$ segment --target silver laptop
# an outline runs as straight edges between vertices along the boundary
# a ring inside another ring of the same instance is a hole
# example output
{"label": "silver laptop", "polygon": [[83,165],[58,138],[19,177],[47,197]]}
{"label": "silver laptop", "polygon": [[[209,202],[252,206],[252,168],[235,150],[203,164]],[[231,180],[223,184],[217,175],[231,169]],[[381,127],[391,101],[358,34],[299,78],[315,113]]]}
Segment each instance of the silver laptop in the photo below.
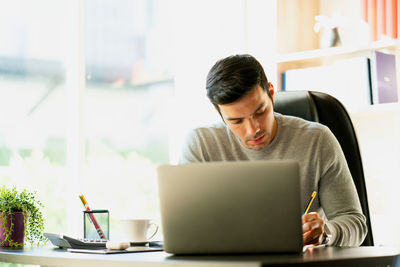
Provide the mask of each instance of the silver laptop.
{"label": "silver laptop", "polygon": [[302,240],[299,168],[297,161],[288,161],[244,161],[228,162],[194,163],[179,165],[164,165],[157,167],[162,227],[164,238],[164,250],[169,253],[178,254],[253,253],[302,253]]}

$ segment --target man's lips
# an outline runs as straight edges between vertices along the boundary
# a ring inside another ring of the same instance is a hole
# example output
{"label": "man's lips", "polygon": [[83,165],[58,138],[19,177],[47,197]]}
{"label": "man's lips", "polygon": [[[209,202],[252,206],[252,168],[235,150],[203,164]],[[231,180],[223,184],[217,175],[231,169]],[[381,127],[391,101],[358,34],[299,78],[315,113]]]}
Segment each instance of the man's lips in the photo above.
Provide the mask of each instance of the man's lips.
{"label": "man's lips", "polygon": [[262,141],[264,137],[264,135],[262,135],[262,136],[256,139],[252,139],[248,141],[253,144],[257,144],[261,142],[262,142]]}

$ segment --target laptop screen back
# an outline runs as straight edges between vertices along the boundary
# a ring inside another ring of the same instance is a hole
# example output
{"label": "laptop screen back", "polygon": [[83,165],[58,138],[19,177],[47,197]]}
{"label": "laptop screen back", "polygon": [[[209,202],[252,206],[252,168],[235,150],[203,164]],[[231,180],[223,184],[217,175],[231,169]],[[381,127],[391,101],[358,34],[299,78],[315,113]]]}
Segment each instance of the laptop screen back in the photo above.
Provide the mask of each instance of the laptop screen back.
{"label": "laptop screen back", "polygon": [[299,168],[297,161],[240,161],[232,162],[194,163],[174,166],[166,165],[158,167],[158,179],[161,215],[164,238],[164,248],[166,252],[177,254],[248,253],[302,252],[301,214],[300,199]]}

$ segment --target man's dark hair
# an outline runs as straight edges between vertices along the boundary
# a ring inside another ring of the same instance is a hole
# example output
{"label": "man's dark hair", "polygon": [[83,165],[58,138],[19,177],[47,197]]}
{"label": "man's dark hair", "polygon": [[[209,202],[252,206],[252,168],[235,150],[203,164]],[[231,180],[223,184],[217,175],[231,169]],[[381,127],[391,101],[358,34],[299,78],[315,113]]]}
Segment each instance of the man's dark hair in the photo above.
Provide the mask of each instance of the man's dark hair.
{"label": "man's dark hair", "polygon": [[269,90],[268,80],[260,63],[255,58],[250,55],[245,54],[243,55],[236,55],[227,57],[216,62],[207,75],[207,82],[206,87],[207,91],[207,95],[211,102],[217,109],[220,112],[218,104],[227,104],[232,103],[240,99],[253,90],[256,85],[260,85],[272,100]]}

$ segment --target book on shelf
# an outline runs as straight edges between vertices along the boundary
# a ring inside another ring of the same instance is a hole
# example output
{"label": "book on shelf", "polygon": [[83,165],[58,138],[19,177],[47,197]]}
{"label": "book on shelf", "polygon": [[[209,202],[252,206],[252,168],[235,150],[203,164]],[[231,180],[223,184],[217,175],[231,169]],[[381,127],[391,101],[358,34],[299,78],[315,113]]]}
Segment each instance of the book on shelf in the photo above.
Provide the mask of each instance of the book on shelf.
{"label": "book on shelf", "polygon": [[385,8],[386,14],[386,33],[388,37],[395,39],[398,37],[397,29],[398,29],[397,25],[399,17],[398,19],[397,14],[398,14],[397,9],[397,0],[387,0],[385,1],[386,5],[386,10]]}
{"label": "book on shelf", "polygon": [[377,0],[366,0],[367,2],[367,21],[370,28],[370,40],[373,41],[377,41],[378,39],[377,17]]}
{"label": "book on shelf", "polygon": [[400,19],[400,7],[399,0],[361,0],[361,19],[368,23],[369,27],[370,39],[372,41],[382,40],[388,38],[396,39],[399,35]]}
{"label": "book on shelf", "polygon": [[396,69],[396,56],[392,54],[389,54],[377,51],[374,52],[371,62],[372,84],[372,101],[374,104],[393,103],[398,102],[398,91]]}
{"label": "book on shelf", "polygon": [[291,69],[284,72],[282,76],[282,90],[306,90],[317,91],[327,93],[338,99],[350,112],[354,112],[363,109],[371,104],[371,86],[370,79],[371,75],[369,66],[370,64],[370,59],[366,57],[354,57],[354,58],[338,60],[332,64],[315,67],[296,69]]}
{"label": "book on shelf", "polygon": [[393,0],[391,1],[395,4],[393,4],[393,9],[395,9],[396,15],[396,34],[397,32],[396,38],[399,38],[400,36],[400,2],[399,4],[398,0]]}
{"label": "book on shelf", "polygon": [[379,39],[383,39],[386,34],[387,36],[387,29],[386,20],[387,14],[386,5],[386,1],[377,1],[377,5],[376,9],[377,15],[376,14],[377,26],[377,38]]}

